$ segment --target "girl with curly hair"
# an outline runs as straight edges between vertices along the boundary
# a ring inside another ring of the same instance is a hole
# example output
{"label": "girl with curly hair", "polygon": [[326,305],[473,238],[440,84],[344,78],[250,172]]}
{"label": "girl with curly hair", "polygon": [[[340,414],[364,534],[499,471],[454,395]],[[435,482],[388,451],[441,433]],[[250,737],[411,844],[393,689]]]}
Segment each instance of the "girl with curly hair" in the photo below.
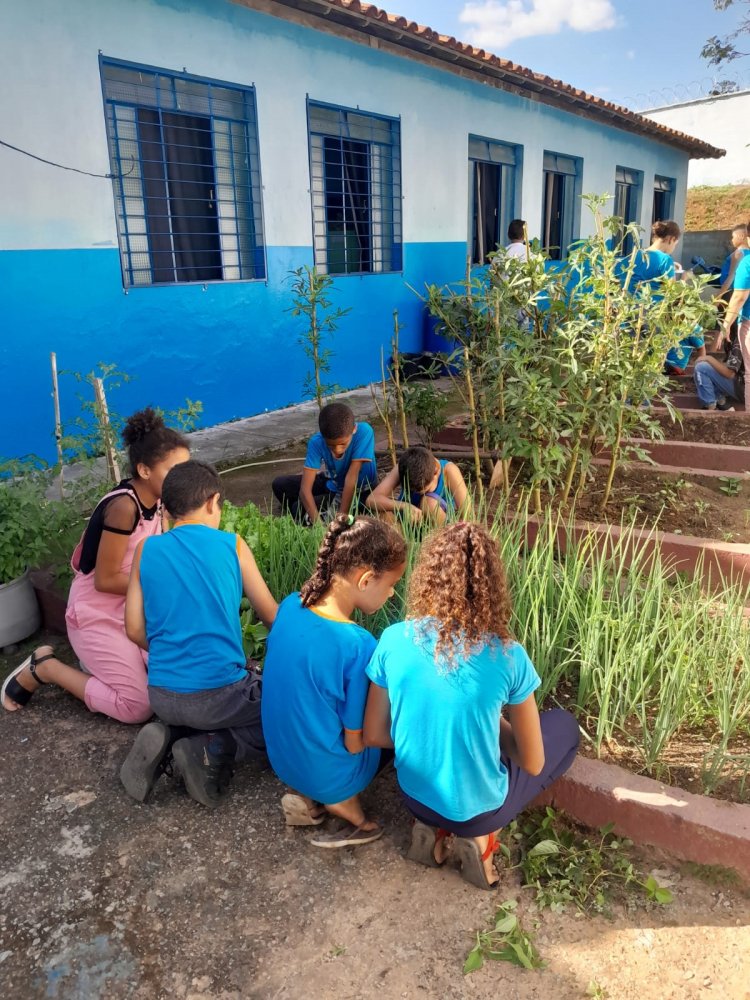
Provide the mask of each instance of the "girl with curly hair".
{"label": "girl with curly hair", "polygon": [[141,539],[162,532],[161,487],[170,468],[190,458],[187,441],[179,432],[166,426],[161,415],[149,407],[128,418],[121,437],[128,451],[131,474],[103,497],[91,516],[71,560],[74,576],[67,603],[66,622],[69,641],[83,668],[71,667],[57,658],[51,645],[39,647],[7,678],[0,693],[3,708],[12,712],[26,705],[40,685],[55,684],[82,700],[90,711],[102,713],[124,723],[144,723],[152,714],[147,691],[146,654],[126,636],[124,620],[125,597],[135,551]]}
{"label": "girl with curly hair", "polygon": [[288,825],[320,825],[329,812],[347,822],[337,833],[317,835],[311,842],[317,847],[334,848],[370,843],[382,835],[383,827],[366,817],[358,797],[379,770],[381,751],[365,748],[362,735],[363,719],[369,683],[365,671],[376,644],[374,637],[351,619],[356,610],[366,615],[376,613],[391,596],[405,569],[406,544],[395,529],[373,518],[339,515],[330,525],[320,547],[315,571],[299,592],[291,594],[281,604],[268,640],[263,676],[261,713],[268,757],[277,776],[294,791],[283,796],[282,806]]}
{"label": "girl with curly hair", "polygon": [[512,639],[509,627],[511,608],[505,577],[496,544],[486,529],[474,523],[458,522],[433,534],[424,545],[410,581],[406,620],[385,630],[366,672],[372,681],[365,717],[364,740],[367,746],[395,747],[395,766],[407,806],[415,818],[408,858],[433,867],[442,866],[452,849],[465,879],[483,889],[492,889],[499,882],[492,855],[498,850],[497,833],[570,766],[577,752],[579,728],[571,713],[556,709],[539,715],[533,693],[541,681],[523,648]]}

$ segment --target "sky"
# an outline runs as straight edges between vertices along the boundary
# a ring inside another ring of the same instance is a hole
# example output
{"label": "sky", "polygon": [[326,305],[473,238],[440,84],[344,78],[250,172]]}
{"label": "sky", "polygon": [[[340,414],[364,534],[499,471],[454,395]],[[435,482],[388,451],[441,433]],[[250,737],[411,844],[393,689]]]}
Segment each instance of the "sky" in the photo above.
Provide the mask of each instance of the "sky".
{"label": "sky", "polygon": [[750,87],[750,57],[717,71],[700,57],[700,49],[711,35],[723,36],[734,28],[748,10],[744,0],[724,12],[715,11],[712,0],[373,0],[377,5],[430,27],[615,103],[640,111],[707,95],[714,79],[737,79],[743,88]]}

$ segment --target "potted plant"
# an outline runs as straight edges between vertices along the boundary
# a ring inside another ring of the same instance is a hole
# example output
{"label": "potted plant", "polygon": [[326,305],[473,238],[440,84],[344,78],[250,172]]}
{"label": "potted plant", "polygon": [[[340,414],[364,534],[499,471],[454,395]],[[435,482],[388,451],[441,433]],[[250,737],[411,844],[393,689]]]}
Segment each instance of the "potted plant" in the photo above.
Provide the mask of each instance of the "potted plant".
{"label": "potted plant", "polygon": [[45,514],[47,504],[44,493],[45,479],[40,473],[14,469],[6,472],[0,483],[0,647],[9,646],[26,638],[38,629],[40,622],[39,606],[29,575],[29,569],[37,564],[46,551],[49,527]]}

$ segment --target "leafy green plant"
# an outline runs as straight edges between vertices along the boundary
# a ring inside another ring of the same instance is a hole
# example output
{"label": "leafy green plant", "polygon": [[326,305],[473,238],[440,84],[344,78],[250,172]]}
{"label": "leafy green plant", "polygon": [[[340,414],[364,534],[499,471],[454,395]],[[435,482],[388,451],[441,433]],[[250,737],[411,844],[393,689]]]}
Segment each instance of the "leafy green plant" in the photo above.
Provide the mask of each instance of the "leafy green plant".
{"label": "leafy green plant", "polygon": [[420,436],[424,445],[431,447],[434,436],[445,427],[447,420],[446,411],[448,402],[445,393],[439,389],[433,384],[420,381],[407,380],[404,386],[404,408],[406,415],[412,419],[420,432]]}
{"label": "leafy green plant", "polygon": [[37,565],[47,549],[50,526],[47,514],[49,503],[45,497],[47,479],[41,469],[30,464],[14,462],[0,469],[0,522],[2,529],[0,536],[0,585],[6,584],[23,575],[27,568]]}
{"label": "leafy green plant", "polygon": [[333,352],[325,345],[327,339],[336,331],[339,321],[351,310],[339,308],[333,310],[329,296],[334,283],[330,275],[320,273],[316,268],[306,265],[291,272],[294,297],[290,312],[294,317],[303,316],[307,322],[307,328],[301,336],[299,341],[306,356],[312,365],[312,370],[305,377],[303,384],[303,395],[315,400],[319,408],[323,408],[325,397],[337,391],[339,387],[334,383],[326,381],[331,371],[330,362]]}
{"label": "leafy green plant", "polygon": [[131,376],[119,369],[116,364],[100,362],[89,373],[68,370],[62,371],[60,375],[70,375],[79,385],[88,387],[87,393],[77,392],[81,412],[71,421],[66,423],[61,443],[66,461],[83,461],[106,454],[108,449],[117,452],[124,419],[117,411],[108,408],[106,415],[95,391],[95,383],[100,380],[107,396],[131,380]]}
{"label": "leafy green plant", "polygon": [[468,954],[463,967],[464,974],[469,974],[482,968],[486,960],[505,961],[529,970],[543,968],[545,964],[541,958],[530,936],[523,928],[516,913],[517,902],[511,899],[504,902],[498,906],[494,920],[494,925],[491,930],[477,932],[475,945]]}
{"label": "leafy green plant", "polygon": [[266,641],[269,633],[267,626],[256,618],[254,612],[246,598],[241,601],[240,619],[244,649],[247,657],[262,665],[265,654]]}
{"label": "leafy green plant", "polygon": [[[645,877],[638,872],[628,852],[631,842],[613,836],[613,823],[600,828],[598,836],[592,837],[562,822],[554,810],[548,807],[540,820],[533,815],[511,824],[510,836],[522,852],[519,864],[525,885],[536,889],[535,899],[538,906],[562,913],[569,904],[584,912],[606,912],[615,893],[630,886],[639,887],[650,901],[663,905],[672,902],[672,893],[659,885],[653,876]],[[512,852],[506,847],[506,857]]]}
{"label": "leafy green plant", "polygon": [[742,489],[742,481],[735,477],[718,477],[720,491],[729,496],[734,496],[739,494]]}

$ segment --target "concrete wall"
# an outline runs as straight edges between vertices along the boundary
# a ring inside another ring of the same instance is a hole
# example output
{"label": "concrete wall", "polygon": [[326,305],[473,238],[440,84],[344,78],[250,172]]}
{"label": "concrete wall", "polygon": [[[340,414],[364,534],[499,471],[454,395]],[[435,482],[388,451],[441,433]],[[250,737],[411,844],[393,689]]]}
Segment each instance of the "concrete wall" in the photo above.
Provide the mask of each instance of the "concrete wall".
{"label": "concrete wall", "polygon": [[[347,387],[367,382],[379,373],[380,346],[389,342],[394,306],[400,309],[405,351],[421,347],[422,306],[412,289],[462,278],[467,249],[468,137],[470,133],[524,146],[519,205],[533,237],[541,230],[543,150],[583,158],[582,191],[612,193],[616,165],[642,171],[641,224],[649,229],[654,174],[676,179],[675,218],[683,217],[688,155],[667,145],[538,104],[469,79],[223,0],[84,0],[37,0],[30,4],[6,5],[0,37],[0,61],[4,68],[4,99],[0,105],[0,134],[7,141],[52,160],[104,175],[110,170],[97,54],[256,87],[268,280],[122,289],[111,182],[53,168],[4,149],[0,151],[0,187],[6,194],[0,219],[0,284],[4,291],[0,361],[4,418],[0,425],[0,454],[52,453],[48,352],[56,349],[61,367],[88,372],[97,361],[115,362],[134,377],[112,403],[123,414],[150,401],[170,410],[187,397],[203,400],[207,424],[298,402],[307,365],[298,342],[300,324],[289,315],[289,270],[313,261],[305,98],[401,118],[404,273],[338,277],[334,303],[352,309],[335,336],[332,378]],[[74,414],[70,379],[63,398],[64,414]],[[579,234],[592,231],[584,214]]]}
{"label": "concrete wall", "polygon": [[698,256],[703,258],[708,265],[721,266],[725,258],[732,251],[731,240],[731,229],[722,231],[706,231],[684,232],[682,242],[682,255],[680,260],[684,268],[689,268],[692,257]]}
{"label": "concrete wall", "polygon": [[726,156],[718,159],[691,160],[688,176],[688,186],[734,184],[750,182],[750,160],[748,152],[747,122],[750,115],[750,89],[739,93],[708,98],[642,112],[646,116],[660,123],[703,140],[727,151]]}

